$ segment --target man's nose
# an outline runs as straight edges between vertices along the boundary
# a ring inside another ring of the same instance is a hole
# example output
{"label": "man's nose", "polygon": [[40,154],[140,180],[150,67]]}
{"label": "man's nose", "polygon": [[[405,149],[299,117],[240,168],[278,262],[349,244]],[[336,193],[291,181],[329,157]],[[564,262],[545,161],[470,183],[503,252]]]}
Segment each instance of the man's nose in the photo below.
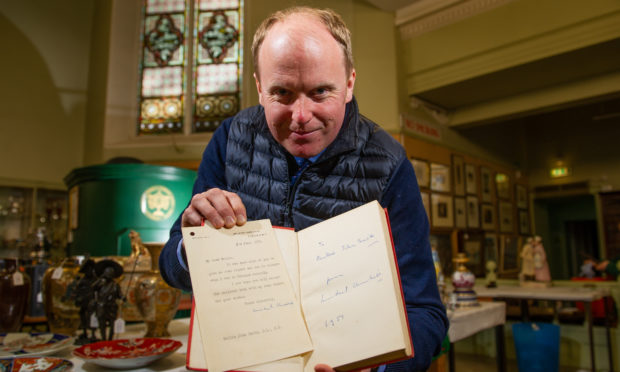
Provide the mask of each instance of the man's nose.
{"label": "man's nose", "polygon": [[311,104],[310,100],[303,95],[299,95],[295,101],[293,107],[293,121],[294,121],[300,124],[304,124],[310,121],[312,116],[310,108]]}

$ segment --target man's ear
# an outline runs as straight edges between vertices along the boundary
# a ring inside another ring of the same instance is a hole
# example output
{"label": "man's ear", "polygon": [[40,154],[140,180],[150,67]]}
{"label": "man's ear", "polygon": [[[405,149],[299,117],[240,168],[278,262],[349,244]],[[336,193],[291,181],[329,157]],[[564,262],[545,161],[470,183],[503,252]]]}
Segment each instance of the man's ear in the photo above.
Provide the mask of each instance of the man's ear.
{"label": "man's ear", "polygon": [[346,101],[347,103],[351,101],[352,100],[354,87],[356,77],[356,73],[355,69],[352,69],[351,73],[347,80],[347,85],[346,89],[347,89]]}
{"label": "man's ear", "polygon": [[257,76],[256,71],[253,75],[254,77],[258,95],[259,99],[259,102],[262,106],[262,90],[260,82],[258,77]]}

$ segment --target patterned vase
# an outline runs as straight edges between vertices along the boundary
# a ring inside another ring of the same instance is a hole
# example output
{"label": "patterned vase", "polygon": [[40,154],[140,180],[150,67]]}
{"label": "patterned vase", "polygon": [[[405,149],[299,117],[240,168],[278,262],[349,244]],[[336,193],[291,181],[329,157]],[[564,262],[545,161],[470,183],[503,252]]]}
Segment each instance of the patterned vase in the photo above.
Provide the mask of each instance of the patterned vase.
{"label": "patterned vase", "polygon": [[48,324],[51,332],[73,336],[80,324],[79,309],[75,304],[72,294],[76,281],[80,267],[86,257],[82,256],[73,256],[65,259],[59,264],[48,268],[43,277],[43,297]]}
{"label": "patterned vase", "polygon": [[15,332],[19,331],[23,322],[24,315],[26,314],[30,292],[30,280],[29,276],[20,270],[17,265],[17,260],[12,258],[6,258],[2,260],[4,263],[4,268],[0,273],[0,332]]}
{"label": "patterned vase", "polygon": [[457,267],[452,276],[452,283],[454,288],[453,293],[456,297],[456,307],[463,307],[478,306],[477,296],[473,288],[475,284],[475,275],[470,271],[469,271],[465,265],[469,260],[464,253],[458,253],[457,257],[453,259]]}
{"label": "patterned vase", "polygon": [[152,261],[152,269],[149,273],[144,273],[138,280],[135,292],[137,305],[144,322],[147,324],[147,331],[144,337],[168,337],[170,335],[167,329],[168,323],[173,319],[180,301],[181,291],[171,287],[164,281],[159,272],[159,255],[165,243],[143,243],[150,253]]}

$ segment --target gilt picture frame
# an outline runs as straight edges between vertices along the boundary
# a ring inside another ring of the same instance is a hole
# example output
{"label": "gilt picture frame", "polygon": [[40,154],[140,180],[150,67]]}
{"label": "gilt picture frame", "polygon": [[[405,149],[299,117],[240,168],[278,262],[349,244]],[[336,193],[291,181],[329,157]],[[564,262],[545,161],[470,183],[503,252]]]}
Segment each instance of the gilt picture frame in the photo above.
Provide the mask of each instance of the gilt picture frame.
{"label": "gilt picture frame", "polygon": [[453,207],[453,200],[451,195],[437,194],[431,194],[431,208],[432,228],[451,228],[454,226]]}
{"label": "gilt picture frame", "polygon": [[430,168],[428,162],[420,159],[410,158],[410,161],[414,169],[419,188],[426,189],[430,188]]}
{"label": "gilt picture frame", "polygon": [[451,180],[450,173],[451,175],[450,167],[444,164],[435,163],[431,163],[430,168],[430,187],[432,191],[443,192],[451,192]]}
{"label": "gilt picture frame", "polygon": [[465,195],[465,180],[464,159],[462,156],[453,154],[452,157],[452,174],[454,189],[454,195],[461,196]]}
{"label": "gilt picture frame", "polygon": [[477,195],[478,191],[478,176],[476,170],[476,166],[473,164],[465,164],[465,190],[467,194],[472,194]]}

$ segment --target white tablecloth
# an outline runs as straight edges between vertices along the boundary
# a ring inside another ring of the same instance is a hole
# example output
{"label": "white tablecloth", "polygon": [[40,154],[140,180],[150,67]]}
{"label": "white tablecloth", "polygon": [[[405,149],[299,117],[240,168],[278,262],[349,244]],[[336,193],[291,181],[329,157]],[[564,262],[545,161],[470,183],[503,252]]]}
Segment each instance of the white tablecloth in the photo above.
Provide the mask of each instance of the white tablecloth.
{"label": "white tablecloth", "polygon": [[505,324],[506,314],[506,304],[503,302],[480,302],[480,306],[464,308],[460,308],[453,311],[448,311],[448,317],[450,321],[450,325],[448,333],[451,342],[456,342],[472,335],[482,330],[494,327],[498,325]]}
{"label": "white tablecloth", "polygon": [[[169,325],[168,329],[171,334],[170,338],[180,341],[183,345],[174,353],[162,359],[156,361],[142,368],[134,369],[130,370],[135,372],[170,371],[187,371],[185,365],[187,346],[189,327],[189,318],[174,319]],[[73,371],[115,371],[110,369],[104,368],[91,363],[85,362],[81,359],[72,355],[72,348],[68,350],[53,356],[70,360],[74,365]],[[126,327],[126,332],[118,335],[115,339],[132,338],[143,337],[146,331],[146,326],[141,322],[136,324],[131,324]]]}

